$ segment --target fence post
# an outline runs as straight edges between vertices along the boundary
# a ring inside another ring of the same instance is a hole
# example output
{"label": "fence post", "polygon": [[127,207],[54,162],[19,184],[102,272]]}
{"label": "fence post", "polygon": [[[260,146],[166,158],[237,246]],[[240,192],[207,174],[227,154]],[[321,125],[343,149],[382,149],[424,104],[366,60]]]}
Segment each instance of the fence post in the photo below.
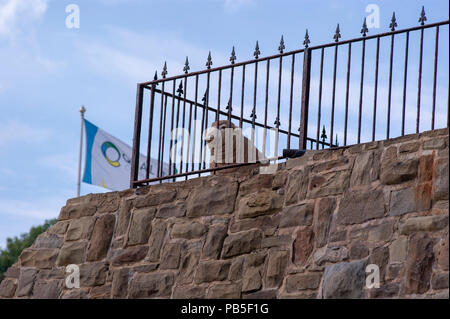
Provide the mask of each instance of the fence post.
{"label": "fence post", "polygon": [[137,87],[136,99],[135,118],[134,125],[133,144],[131,164],[130,184],[130,188],[136,188],[135,182],[138,178],[139,165],[140,143],[140,138],[142,119],[143,92],[144,88],[141,84],[138,84]]}
{"label": "fence post", "polygon": [[309,48],[305,48],[304,53],[303,67],[302,78],[302,88],[301,109],[299,135],[299,149],[306,149],[307,145],[308,116],[309,102],[310,84],[311,62],[311,52]]}

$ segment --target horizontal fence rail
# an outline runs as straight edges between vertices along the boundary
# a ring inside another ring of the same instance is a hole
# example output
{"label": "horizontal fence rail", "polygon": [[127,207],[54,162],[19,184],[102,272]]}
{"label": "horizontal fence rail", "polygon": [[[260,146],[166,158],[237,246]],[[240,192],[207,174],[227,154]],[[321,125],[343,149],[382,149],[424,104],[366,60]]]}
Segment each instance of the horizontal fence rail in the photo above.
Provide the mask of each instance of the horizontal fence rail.
{"label": "horizontal fence rail", "polygon": [[[361,31],[361,37],[342,41],[339,23],[331,43],[311,47],[307,29],[302,49],[285,52],[285,44],[282,36],[276,56],[260,57],[260,43],[256,42],[253,61],[236,62],[237,57],[233,46],[229,65],[213,68],[211,53],[207,55],[206,70],[191,72],[187,56],[182,75],[168,77],[167,64],[163,67],[160,80],[155,72],[154,81],[138,83],[137,89],[130,186],[135,187],[157,182],[181,180],[256,163],[279,160],[283,149],[320,149],[351,145],[399,136],[449,126],[448,41],[448,21],[427,24],[423,7],[418,26],[406,29],[396,30],[397,20],[393,13],[389,32],[369,35],[365,18]],[[147,130],[145,162],[139,162],[143,124]],[[223,140],[231,142],[231,152],[221,152]],[[144,113],[148,110],[148,123],[143,123]]]}

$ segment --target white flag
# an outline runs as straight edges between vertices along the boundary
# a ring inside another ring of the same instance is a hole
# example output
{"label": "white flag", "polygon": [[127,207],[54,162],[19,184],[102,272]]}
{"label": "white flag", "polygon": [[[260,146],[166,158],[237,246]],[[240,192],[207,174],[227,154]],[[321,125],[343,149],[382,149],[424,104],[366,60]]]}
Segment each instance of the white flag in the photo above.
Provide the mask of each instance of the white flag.
{"label": "white flag", "polygon": [[[83,182],[104,187],[111,190],[123,190],[130,188],[130,180],[132,148],[118,139],[110,135],[87,120],[84,120],[86,135],[86,149],[85,166]],[[146,167],[146,157],[140,154],[139,161],[139,167],[138,180],[145,179]],[[150,171],[149,178],[156,177],[157,165],[157,160],[151,158],[150,163]],[[168,164],[163,164],[163,175],[167,175],[168,169]]]}

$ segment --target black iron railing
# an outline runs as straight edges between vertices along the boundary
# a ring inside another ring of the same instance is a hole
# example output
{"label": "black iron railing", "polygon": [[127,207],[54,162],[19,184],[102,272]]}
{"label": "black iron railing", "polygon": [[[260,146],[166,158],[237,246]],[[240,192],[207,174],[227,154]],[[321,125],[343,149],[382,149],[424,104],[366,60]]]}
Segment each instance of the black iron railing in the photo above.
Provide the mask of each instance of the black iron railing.
{"label": "black iron railing", "polygon": [[[339,146],[337,132],[342,136],[343,146],[393,137],[421,131],[425,119],[420,119],[423,111],[422,91],[425,53],[427,62],[433,60],[432,73],[424,79],[432,85],[431,101],[426,110],[431,129],[449,126],[448,87],[448,39],[443,52],[439,52],[440,30],[445,27],[448,33],[449,20],[425,25],[425,12],[422,7],[418,26],[396,31],[397,23],[394,12],[391,20],[389,32],[369,36],[365,18],[361,31],[361,37],[342,41],[338,24],[331,43],[311,47],[307,29],[302,49],[286,52],[283,36],[278,47],[279,53],[268,57],[260,57],[260,49],[257,41],[253,60],[237,62],[234,46],[228,65],[212,68],[212,58],[209,52],[205,70],[191,72],[187,57],[182,75],[167,77],[167,67],[165,63],[159,80],[156,74],[153,81],[137,84],[137,90],[131,174],[131,187],[167,180],[174,180],[244,165],[250,163],[232,163],[226,166],[208,165],[209,152],[204,132],[215,122],[225,119],[244,131],[248,130],[250,143],[255,143],[255,130],[262,130],[262,145],[259,150],[267,154],[266,136],[271,130],[276,136],[276,148],[272,158],[280,158],[282,148],[316,149]],[[139,163],[143,110],[145,97],[149,104],[148,135],[146,153],[146,163]],[[352,91],[350,79],[352,74],[352,52],[355,46],[361,46],[356,55],[360,62],[358,71],[359,85]],[[433,46],[424,51],[424,32],[428,29],[435,30]],[[445,80],[447,99],[437,102],[437,88]],[[318,76],[312,77],[312,55],[318,55]],[[411,103],[410,85],[413,80],[417,83],[416,100]],[[331,84],[328,88],[323,71],[332,68]],[[418,61],[411,62],[411,49],[418,46]],[[329,49],[333,51],[333,62],[327,64],[324,60]],[[415,128],[409,130],[411,119],[411,107],[415,114]],[[352,113],[350,97],[357,97],[357,107]],[[324,93],[331,92],[331,100],[324,106]],[[379,101],[387,82],[387,100]],[[345,65],[342,81],[338,75],[340,64]],[[372,60],[368,60],[369,46],[374,43]],[[410,39],[415,33],[419,33],[418,43],[413,43]],[[418,67],[417,76],[411,80],[412,67]],[[380,74],[388,77],[380,90]],[[402,95],[393,106],[393,92]],[[345,48],[343,61],[338,59],[340,48]],[[369,74],[372,88],[364,90]],[[139,168],[145,166],[145,176],[138,176]],[[157,158],[157,167],[152,168],[150,158]],[[345,90],[337,91],[339,82],[345,83]],[[388,66],[386,72],[379,70],[386,60]],[[380,125],[385,127],[385,135],[376,129]],[[396,44],[402,51],[401,56],[395,53]],[[391,43],[387,46],[381,46],[385,38]],[[402,80],[393,80],[393,73],[398,79],[400,72]],[[438,60],[443,62],[443,67],[438,69]],[[336,96],[345,91],[339,102]],[[399,46],[395,40],[400,37],[402,41]],[[329,129],[329,139],[325,130],[325,124]],[[369,100],[366,95],[369,91],[373,95]],[[446,112],[446,124],[441,120]],[[313,92],[316,100],[310,102]],[[389,48],[386,53],[380,49]],[[440,121],[436,124],[437,115]]]}

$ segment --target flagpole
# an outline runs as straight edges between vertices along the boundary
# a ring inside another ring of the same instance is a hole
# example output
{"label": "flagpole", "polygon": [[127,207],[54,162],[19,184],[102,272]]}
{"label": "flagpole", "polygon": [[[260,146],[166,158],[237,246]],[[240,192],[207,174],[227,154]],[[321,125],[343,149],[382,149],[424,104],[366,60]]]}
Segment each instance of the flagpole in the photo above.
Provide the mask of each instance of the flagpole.
{"label": "flagpole", "polygon": [[84,114],[86,111],[85,107],[83,106],[81,106],[80,111],[79,109],[81,116],[81,121],[80,138],[79,157],[78,167],[78,171],[77,190],[77,197],[81,196],[80,195],[81,177],[82,153],[83,139],[84,115]]}

